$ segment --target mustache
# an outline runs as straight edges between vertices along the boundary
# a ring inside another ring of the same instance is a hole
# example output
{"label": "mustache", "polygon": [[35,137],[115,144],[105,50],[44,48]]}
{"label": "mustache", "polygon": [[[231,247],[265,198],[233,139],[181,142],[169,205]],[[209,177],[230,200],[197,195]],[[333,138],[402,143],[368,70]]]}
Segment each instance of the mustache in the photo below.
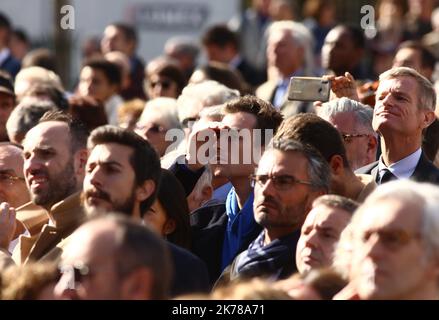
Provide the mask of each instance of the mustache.
{"label": "mustache", "polygon": [[109,194],[101,190],[97,189],[91,189],[93,190],[88,190],[84,192],[84,198],[92,197],[99,198],[104,200],[109,201],[111,200]]}

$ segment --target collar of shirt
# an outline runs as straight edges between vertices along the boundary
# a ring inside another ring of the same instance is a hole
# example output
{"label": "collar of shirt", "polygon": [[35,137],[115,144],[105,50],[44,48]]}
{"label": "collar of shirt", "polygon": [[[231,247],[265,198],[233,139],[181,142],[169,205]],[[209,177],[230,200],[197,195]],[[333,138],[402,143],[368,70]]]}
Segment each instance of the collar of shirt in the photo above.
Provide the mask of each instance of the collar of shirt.
{"label": "collar of shirt", "polygon": [[229,61],[229,66],[233,69],[237,69],[238,65],[242,62],[242,58],[241,55],[237,54],[237,56],[236,54],[230,62]]}
{"label": "collar of shirt", "polygon": [[421,156],[422,152],[421,147],[414,152],[408,156],[402,159],[397,162],[392,164],[388,167],[384,164],[381,156],[378,164],[378,168],[379,172],[386,168],[394,175],[399,179],[410,178],[413,174]]}
{"label": "collar of shirt", "polygon": [[5,48],[0,51],[0,64],[1,66],[8,57],[10,53],[10,50],[7,48]]}

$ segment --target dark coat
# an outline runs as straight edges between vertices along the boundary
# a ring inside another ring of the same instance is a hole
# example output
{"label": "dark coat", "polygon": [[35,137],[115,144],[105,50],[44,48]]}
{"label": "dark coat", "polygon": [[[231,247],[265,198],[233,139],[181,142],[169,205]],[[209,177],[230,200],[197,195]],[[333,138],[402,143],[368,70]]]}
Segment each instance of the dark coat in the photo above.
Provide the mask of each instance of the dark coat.
{"label": "dark coat", "polygon": [[[190,217],[192,237],[192,252],[199,257],[206,263],[212,285],[221,274],[222,254],[224,240],[228,219],[226,212],[225,204],[217,204],[212,206],[202,207],[192,213]],[[241,247],[238,251],[238,254],[247,249],[249,245],[258,235],[262,229],[258,225],[256,229],[247,236]]]}

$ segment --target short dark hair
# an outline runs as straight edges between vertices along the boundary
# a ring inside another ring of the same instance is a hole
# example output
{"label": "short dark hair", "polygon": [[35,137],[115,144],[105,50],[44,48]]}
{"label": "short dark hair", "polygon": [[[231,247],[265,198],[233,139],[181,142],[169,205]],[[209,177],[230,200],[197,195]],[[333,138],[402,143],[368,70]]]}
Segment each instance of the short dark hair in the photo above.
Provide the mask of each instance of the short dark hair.
{"label": "short dark hair", "polygon": [[318,150],[329,163],[333,155],[340,155],[343,160],[343,164],[345,168],[349,168],[349,163],[347,159],[346,152],[341,135],[333,125],[316,115],[309,113],[301,113],[293,116],[283,121],[275,137],[276,138],[282,138],[293,139],[312,146]]}
{"label": "short dark hair", "polygon": [[436,59],[432,52],[420,42],[412,40],[408,40],[401,43],[398,48],[397,51],[407,48],[419,51],[421,55],[421,63],[422,67],[427,68],[429,68],[433,70],[435,69]]}
{"label": "short dark hair", "polygon": [[117,228],[115,235],[115,257],[116,269],[120,275],[126,275],[138,268],[144,267],[151,270],[153,275],[153,283],[151,293],[151,299],[167,299],[171,283],[172,273],[173,272],[170,251],[165,241],[163,240],[149,228],[126,216],[118,214],[110,214],[91,220],[100,221],[98,220],[114,222]]}
{"label": "short dark hair", "polygon": [[[179,96],[186,85],[187,83],[184,75],[180,68],[178,66],[171,62],[165,62],[165,63],[156,69],[148,76],[150,76],[154,74],[167,78],[175,82],[177,86],[177,96]],[[149,79],[145,80],[149,82]]]}
{"label": "short dark hair", "polygon": [[[269,129],[273,130],[273,134],[275,134],[277,130],[283,119],[282,114],[274,107],[270,103],[266,101],[251,95],[247,95],[242,97],[235,99],[227,103],[224,110],[226,114],[229,113],[246,112],[255,115],[257,119],[257,123],[255,129],[265,130]],[[265,134],[261,134],[261,143],[264,144],[265,142]]]}
{"label": "short dark hair", "polygon": [[136,29],[132,26],[128,24],[120,22],[115,22],[117,23],[112,23],[111,26],[113,26],[118,29],[122,32],[126,40],[131,41],[132,41],[136,44],[138,40]]}
{"label": "short dark hair", "polygon": [[141,185],[147,180],[152,180],[155,184],[155,189],[153,194],[147,199],[140,204],[140,212],[146,212],[155,200],[158,192],[161,173],[160,159],[155,150],[150,143],[135,133],[125,129],[111,125],[106,125],[97,128],[91,132],[88,142],[88,148],[92,149],[97,145],[109,143],[115,143],[133,148],[133,153],[130,159],[130,162],[135,173],[136,185]]}
{"label": "short dark hair", "polygon": [[88,67],[102,71],[109,82],[110,84],[114,84],[118,86],[120,86],[122,82],[122,77],[121,68],[116,64],[102,58],[91,58],[84,63],[83,68]]}
{"label": "short dark hair", "polygon": [[89,133],[84,124],[78,120],[74,119],[68,114],[62,111],[47,111],[41,118],[38,122],[38,124],[50,121],[57,121],[66,123],[68,127],[70,133],[71,139],[71,149],[73,153],[81,149],[85,149],[87,140]]}
{"label": "short dark hair", "polygon": [[215,25],[209,28],[205,33],[202,38],[202,42],[204,46],[212,45],[216,45],[222,48],[230,44],[238,50],[239,48],[239,42],[237,34],[230,30],[227,26],[223,24],[218,24],[220,25]]}

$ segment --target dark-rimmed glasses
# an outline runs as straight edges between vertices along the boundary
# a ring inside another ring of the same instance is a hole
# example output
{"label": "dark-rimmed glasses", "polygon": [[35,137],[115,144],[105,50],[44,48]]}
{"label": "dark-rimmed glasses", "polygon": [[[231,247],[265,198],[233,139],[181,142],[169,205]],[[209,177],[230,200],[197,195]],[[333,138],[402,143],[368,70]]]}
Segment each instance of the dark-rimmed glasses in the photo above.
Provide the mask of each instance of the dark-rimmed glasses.
{"label": "dark-rimmed glasses", "polygon": [[278,190],[285,191],[289,189],[296,184],[312,185],[312,183],[308,181],[300,180],[290,175],[276,175],[272,176],[268,175],[260,175],[254,174],[249,176],[252,188],[257,184],[263,186],[269,181],[267,180],[272,180],[274,187]]}

